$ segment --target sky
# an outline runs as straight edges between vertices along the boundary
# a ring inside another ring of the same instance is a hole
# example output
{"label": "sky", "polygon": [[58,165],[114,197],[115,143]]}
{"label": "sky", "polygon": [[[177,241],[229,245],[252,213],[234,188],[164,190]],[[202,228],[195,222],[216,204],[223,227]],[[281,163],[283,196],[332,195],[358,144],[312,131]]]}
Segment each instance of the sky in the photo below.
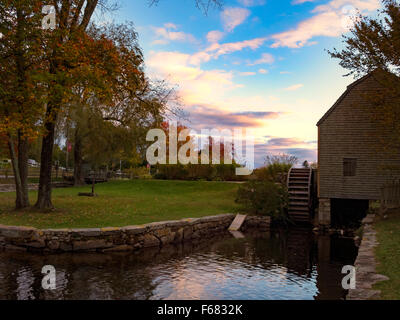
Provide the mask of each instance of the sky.
{"label": "sky", "polygon": [[197,8],[195,0],[161,0],[154,6],[147,0],[120,0],[119,10],[100,18],[106,21],[124,22],[129,21],[134,23],[145,58],[146,72],[154,79],[165,79],[177,88],[187,119],[182,122],[199,133],[201,129],[252,129],[255,136],[255,166],[261,166],[267,155],[285,153],[297,156],[300,162],[307,160],[313,163],[317,158],[317,122],[334,103],[354,79],[342,76],[347,72],[339,66],[339,61],[331,58],[326,51],[342,47],[342,34],[348,32],[353,16],[358,12],[372,16],[381,6],[380,0],[225,0],[221,8],[209,7],[207,14]]}

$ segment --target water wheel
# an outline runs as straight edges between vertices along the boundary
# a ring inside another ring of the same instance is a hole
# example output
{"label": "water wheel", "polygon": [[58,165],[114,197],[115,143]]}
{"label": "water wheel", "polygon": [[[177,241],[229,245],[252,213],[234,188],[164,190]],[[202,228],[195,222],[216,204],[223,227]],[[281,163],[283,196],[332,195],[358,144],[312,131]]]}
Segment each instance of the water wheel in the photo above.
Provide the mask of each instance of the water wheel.
{"label": "water wheel", "polygon": [[312,190],[311,186],[312,184],[312,168],[293,168],[289,171],[288,178],[289,206],[288,214],[291,219],[296,222],[302,222],[311,223],[311,210],[312,200],[311,202]]}

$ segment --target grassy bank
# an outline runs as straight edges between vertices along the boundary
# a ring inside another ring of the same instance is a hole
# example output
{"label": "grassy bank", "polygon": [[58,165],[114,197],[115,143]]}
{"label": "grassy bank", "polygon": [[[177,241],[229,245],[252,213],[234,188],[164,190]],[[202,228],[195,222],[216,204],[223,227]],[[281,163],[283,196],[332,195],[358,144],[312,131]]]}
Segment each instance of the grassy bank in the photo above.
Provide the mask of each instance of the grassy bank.
{"label": "grassy bank", "polygon": [[379,245],[376,249],[376,256],[379,264],[377,272],[387,276],[391,279],[388,281],[377,283],[374,288],[382,291],[381,298],[387,300],[387,299],[394,300],[400,300],[400,210],[398,210],[389,214],[387,219],[379,221],[375,226],[377,233]]}
{"label": "grassy bank", "polygon": [[[0,224],[31,226],[39,228],[79,228],[136,225],[157,221],[172,220],[191,217],[198,217],[226,213],[233,213],[237,211],[237,206],[234,202],[238,185],[229,183],[215,182],[160,181],[156,180],[136,180],[132,181],[115,181],[96,185],[96,192],[99,196],[94,198],[78,197],[78,192],[90,192],[90,186],[78,188],[53,189],[53,200],[56,210],[50,213],[36,212],[30,209],[22,212],[13,211],[15,193],[0,193]],[[30,194],[31,203],[36,199],[37,192],[33,190]]]}

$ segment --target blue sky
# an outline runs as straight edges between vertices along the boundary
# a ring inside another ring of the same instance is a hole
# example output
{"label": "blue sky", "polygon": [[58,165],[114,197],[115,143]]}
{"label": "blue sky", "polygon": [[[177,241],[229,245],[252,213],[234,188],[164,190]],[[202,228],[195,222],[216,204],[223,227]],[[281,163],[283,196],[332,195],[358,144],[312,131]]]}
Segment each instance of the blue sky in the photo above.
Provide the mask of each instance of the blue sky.
{"label": "blue sky", "polygon": [[172,84],[177,86],[185,111],[189,116],[190,121],[187,125],[197,130],[204,128],[252,128],[256,136],[256,166],[261,165],[267,154],[290,153],[302,160],[316,161],[317,122],[354,79],[342,77],[346,72],[338,66],[338,61],[331,59],[325,50],[341,46],[341,34],[346,33],[351,22],[350,18],[357,10],[365,14],[374,14],[381,5],[380,0],[225,0],[222,9],[210,8],[207,15],[196,8],[194,0],[160,0],[157,5],[150,6],[148,1],[121,0],[121,9],[104,18],[120,22],[132,21],[139,34],[139,42],[144,51],[146,68],[151,77],[168,80]]}

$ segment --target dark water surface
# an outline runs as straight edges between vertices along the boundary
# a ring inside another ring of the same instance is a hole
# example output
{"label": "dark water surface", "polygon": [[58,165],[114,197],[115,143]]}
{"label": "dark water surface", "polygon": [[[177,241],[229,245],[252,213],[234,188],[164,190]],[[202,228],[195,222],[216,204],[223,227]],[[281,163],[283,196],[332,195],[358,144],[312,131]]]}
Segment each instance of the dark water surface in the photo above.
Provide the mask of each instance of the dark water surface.
{"label": "dark water surface", "polygon": [[[315,236],[308,230],[292,229],[288,230],[277,230],[261,234],[247,233],[245,239],[235,239],[229,234],[200,242],[130,253],[101,254],[97,253],[46,255],[14,252],[0,252],[0,299],[241,299],[273,300],[296,299],[343,299],[346,293],[341,287],[341,269],[345,265],[354,263],[357,251],[352,240],[326,236]],[[41,271],[44,265],[53,265],[57,271],[57,289],[53,291],[41,289],[42,276]]]}

